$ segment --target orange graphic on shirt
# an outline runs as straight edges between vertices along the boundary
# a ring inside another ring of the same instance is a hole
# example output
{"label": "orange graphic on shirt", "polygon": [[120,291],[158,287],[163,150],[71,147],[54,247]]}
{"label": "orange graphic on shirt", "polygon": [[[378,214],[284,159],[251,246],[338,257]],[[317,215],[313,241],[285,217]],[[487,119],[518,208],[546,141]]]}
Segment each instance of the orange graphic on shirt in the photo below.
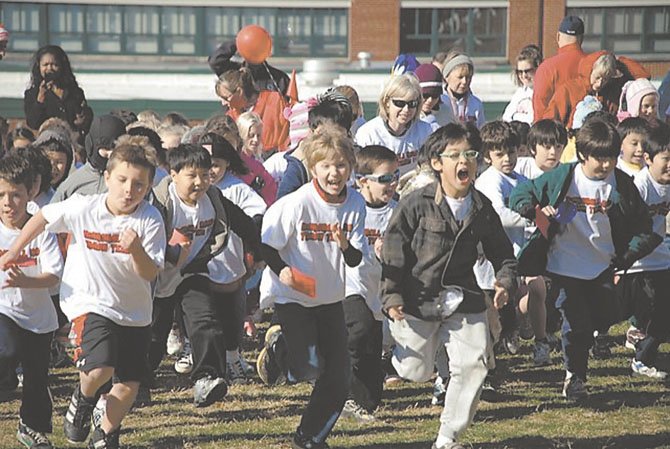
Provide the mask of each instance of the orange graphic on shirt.
{"label": "orange graphic on shirt", "polygon": [[[25,249],[21,251],[17,258],[11,264],[22,268],[36,266],[38,262],[38,257],[40,254],[40,248],[30,248],[27,254]],[[8,250],[4,249],[0,249],[0,256],[4,255]]]}
{"label": "orange graphic on shirt", "polygon": [[214,219],[210,219],[208,220],[204,220],[200,222],[195,226],[191,224],[186,225],[175,229],[192,241],[194,237],[206,235],[207,231],[214,223]]}
{"label": "orange graphic on shirt", "polygon": [[[331,229],[332,224],[320,223],[302,223],[301,228],[301,241],[323,241],[328,242],[335,241]],[[353,228],[353,224],[343,224],[341,229],[345,232],[347,239],[348,239]]]}
{"label": "orange graphic on shirt", "polygon": [[94,251],[127,254],[130,253],[119,244],[119,233],[103,233],[85,230],[83,231],[87,249]]}
{"label": "orange graphic on shirt", "polygon": [[416,151],[408,151],[408,152],[398,155],[398,165],[401,166],[407,165],[411,163],[418,154],[418,152]]}
{"label": "orange graphic on shirt", "polygon": [[601,200],[593,198],[567,197],[566,196],[565,201],[571,203],[575,207],[578,212],[582,212],[587,213],[594,215],[598,213],[606,214],[609,210],[611,208],[612,204],[610,200]]}
{"label": "orange graphic on shirt", "polygon": [[382,232],[378,229],[365,229],[364,232],[365,237],[368,239],[368,244],[373,246],[377,239],[381,238],[382,234]]}

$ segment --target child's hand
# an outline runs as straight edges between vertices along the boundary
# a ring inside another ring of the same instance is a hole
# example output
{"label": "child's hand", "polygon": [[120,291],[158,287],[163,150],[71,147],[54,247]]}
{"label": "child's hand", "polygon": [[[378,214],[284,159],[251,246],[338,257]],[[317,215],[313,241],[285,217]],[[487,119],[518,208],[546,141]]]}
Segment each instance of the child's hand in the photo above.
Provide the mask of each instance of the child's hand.
{"label": "child's hand", "polygon": [[279,280],[284,284],[289,287],[294,288],[295,283],[293,274],[291,269],[288,265],[280,271],[279,276]]}
{"label": "child's hand", "polygon": [[176,267],[181,268],[185,264],[190,254],[192,246],[192,241],[187,241],[189,242],[184,242],[179,244],[180,250],[178,258],[176,262]]}
{"label": "child's hand", "polygon": [[2,288],[26,288],[30,287],[29,283],[29,279],[19,267],[15,265],[8,267],[7,274],[8,278]]}
{"label": "child's hand", "polygon": [[496,283],[494,285],[494,290],[495,292],[493,301],[496,309],[500,309],[508,303],[509,299],[509,292],[503,287],[500,284]]}
{"label": "child's hand", "polygon": [[400,321],[405,319],[405,315],[403,311],[403,306],[401,305],[397,305],[399,306],[392,306],[388,308],[388,313],[391,318],[395,321]]}
{"label": "child's hand", "polygon": [[349,243],[344,232],[343,232],[340,223],[336,223],[331,225],[331,229],[333,237],[338,245],[342,251],[346,251],[349,245]]}
{"label": "child's hand", "polygon": [[137,234],[133,229],[127,228],[122,231],[119,236],[119,243],[122,248],[132,254],[141,249],[141,243],[139,238]]}
{"label": "child's hand", "polygon": [[381,260],[382,256],[383,244],[384,244],[383,237],[378,237],[373,246],[374,251],[377,257],[377,258]]}
{"label": "child's hand", "polygon": [[550,205],[548,205],[541,209],[541,210],[543,214],[550,218],[555,217],[556,213],[557,213],[556,209],[552,206]]}
{"label": "child's hand", "polygon": [[17,256],[17,254],[10,250],[9,250],[3,254],[0,258],[0,270],[4,271],[8,269],[15,260]]}

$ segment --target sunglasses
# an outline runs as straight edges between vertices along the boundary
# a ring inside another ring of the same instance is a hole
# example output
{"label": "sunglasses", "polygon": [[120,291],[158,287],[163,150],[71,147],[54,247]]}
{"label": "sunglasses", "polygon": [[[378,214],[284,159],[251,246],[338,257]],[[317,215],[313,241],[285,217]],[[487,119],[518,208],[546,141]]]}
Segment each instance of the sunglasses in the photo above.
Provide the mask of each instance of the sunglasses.
{"label": "sunglasses", "polygon": [[361,175],[360,178],[364,178],[381,184],[390,184],[398,181],[400,176],[400,172],[401,171],[397,170],[393,173],[389,173],[375,176],[376,175]]}
{"label": "sunglasses", "polygon": [[440,98],[440,94],[424,93],[422,95],[424,100],[425,99],[435,99]]}
{"label": "sunglasses", "polygon": [[407,106],[411,109],[416,109],[419,103],[419,100],[413,100],[407,101],[399,99],[391,99],[391,102],[397,107],[401,109],[402,109],[406,106]]}
{"label": "sunglasses", "polygon": [[462,152],[454,151],[447,153],[440,154],[440,157],[451,159],[453,161],[457,161],[462,154],[467,160],[473,160],[477,158],[479,154],[479,152],[475,150],[467,150]]}
{"label": "sunglasses", "polygon": [[525,75],[532,74],[537,69],[533,68],[529,68],[531,69],[516,69],[515,71],[517,75]]}

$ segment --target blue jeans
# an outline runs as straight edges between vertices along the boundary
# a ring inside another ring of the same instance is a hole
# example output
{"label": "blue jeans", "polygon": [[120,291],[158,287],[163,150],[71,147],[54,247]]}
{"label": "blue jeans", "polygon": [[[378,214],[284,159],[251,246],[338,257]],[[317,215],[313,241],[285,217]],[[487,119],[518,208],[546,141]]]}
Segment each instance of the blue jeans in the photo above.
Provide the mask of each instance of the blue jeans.
{"label": "blue jeans", "polygon": [[275,304],[275,311],[281,325],[284,338],[288,351],[288,378],[291,382],[316,380],[307,407],[302,416],[298,432],[317,443],[324,442],[338,419],[349,392],[351,372],[349,355],[347,349],[347,336],[342,302],[332,304],[310,307],[305,307],[296,303]]}

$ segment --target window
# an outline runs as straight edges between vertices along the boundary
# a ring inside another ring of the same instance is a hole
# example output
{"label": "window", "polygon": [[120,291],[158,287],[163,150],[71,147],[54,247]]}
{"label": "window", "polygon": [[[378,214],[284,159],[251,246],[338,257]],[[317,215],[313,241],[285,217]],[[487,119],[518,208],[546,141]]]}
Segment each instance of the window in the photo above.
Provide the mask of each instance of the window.
{"label": "window", "polygon": [[41,38],[40,33],[40,5],[29,3],[2,3],[0,6],[0,22],[4,23],[11,33],[8,50],[16,52],[33,52],[40,47]]}
{"label": "window", "polygon": [[50,5],[49,10],[48,20],[50,43],[61,46],[66,52],[84,52],[84,43],[80,36],[85,33],[84,22],[84,7],[79,5]]}
{"label": "window", "polygon": [[87,7],[86,20],[86,24],[88,36],[88,51],[95,53],[119,53],[122,48],[121,37],[123,26],[123,14],[122,7],[118,6],[94,6],[90,5]]}
{"label": "window", "polygon": [[423,55],[429,55],[455,47],[462,48],[469,56],[505,56],[506,52],[507,14],[507,8],[403,8],[401,12],[400,32],[401,36],[401,52]]}
{"label": "window", "polygon": [[670,53],[670,7],[666,6],[657,7],[591,8],[569,8],[568,13],[581,17],[585,23],[584,50],[589,52],[604,49],[623,54]]}

